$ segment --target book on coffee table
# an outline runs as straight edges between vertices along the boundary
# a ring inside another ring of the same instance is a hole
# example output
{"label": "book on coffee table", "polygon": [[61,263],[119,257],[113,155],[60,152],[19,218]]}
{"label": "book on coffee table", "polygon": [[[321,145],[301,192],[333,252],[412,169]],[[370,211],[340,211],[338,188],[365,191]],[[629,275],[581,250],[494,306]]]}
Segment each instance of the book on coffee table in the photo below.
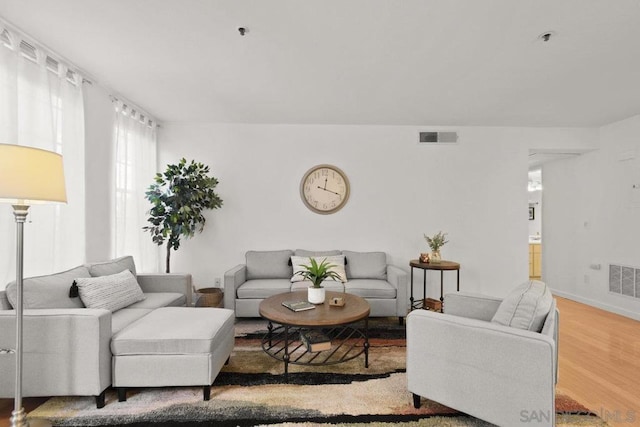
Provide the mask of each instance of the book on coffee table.
{"label": "book on coffee table", "polygon": [[331,341],[329,337],[320,330],[310,329],[312,330],[304,330],[300,332],[300,338],[302,342],[306,347],[309,352],[316,352],[323,351],[331,349]]}
{"label": "book on coffee table", "polygon": [[295,312],[308,310],[316,308],[315,307],[315,305],[306,301],[301,300],[297,301],[283,301],[282,304],[284,306]]}

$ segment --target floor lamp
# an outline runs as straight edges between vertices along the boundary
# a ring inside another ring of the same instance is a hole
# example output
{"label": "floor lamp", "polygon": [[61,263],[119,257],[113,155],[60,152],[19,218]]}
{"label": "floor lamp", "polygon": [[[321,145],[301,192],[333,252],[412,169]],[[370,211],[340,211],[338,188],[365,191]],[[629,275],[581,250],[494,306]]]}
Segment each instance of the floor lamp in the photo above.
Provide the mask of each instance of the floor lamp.
{"label": "floor lamp", "polygon": [[0,144],[0,203],[8,203],[12,204],[16,225],[16,288],[17,292],[16,307],[16,346],[15,353],[16,369],[14,410],[11,417],[11,426],[29,426],[26,417],[26,413],[22,405],[22,370],[23,348],[23,229],[30,205],[34,204],[56,202],[66,202],[66,195],[62,156],[56,153],[24,146]]}

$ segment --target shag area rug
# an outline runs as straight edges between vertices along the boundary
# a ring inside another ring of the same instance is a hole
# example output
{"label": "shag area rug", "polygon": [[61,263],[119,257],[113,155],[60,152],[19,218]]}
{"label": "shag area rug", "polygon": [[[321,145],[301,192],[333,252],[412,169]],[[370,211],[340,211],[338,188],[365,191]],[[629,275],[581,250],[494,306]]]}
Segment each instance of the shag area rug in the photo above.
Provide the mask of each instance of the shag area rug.
{"label": "shag area rug", "polygon": [[[424,398],[420,409],[414,409],[411,394],[407,391],[405,367],[406,355],[404,326],[397,325],[397,319],[371,319],[369,326],[370,347],[369,356],[369,368],[364,368],[364,355],[345,363],[323,367],[304,367],[290,364],[288,384],[284,382],[283,363],[265,354],[261,347],[261,340],[266,330],[266,322],[254,319],[237,321],[235,347],[229,364],[224,367],[211,388],[211,401],[202,401],[202,387],[185,387],[130,390],[126,402],[117,402],[117,393],[113,390],[107,391],[105,408],[96,409],[93,397],[53,397],[30,413],[28,417],[45,418],[57,426],[113,426],[117,425],[165,427],[174,426],[249,426],[256,425],[309,426],[313,425],[374,426],[393,425],[408,426],[489,426],[489,424]],[[600,418],[566,396],[558,396],[556,401],[558,426],[606,426]]]}

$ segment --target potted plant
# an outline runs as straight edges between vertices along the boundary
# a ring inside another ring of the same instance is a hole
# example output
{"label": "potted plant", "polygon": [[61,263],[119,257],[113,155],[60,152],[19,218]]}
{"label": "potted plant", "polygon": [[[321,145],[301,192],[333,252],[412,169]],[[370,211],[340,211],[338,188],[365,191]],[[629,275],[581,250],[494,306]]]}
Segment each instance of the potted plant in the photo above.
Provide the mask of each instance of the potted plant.
{"label": "potted plant", "polygon": [[310,280],[312,284],[308,289],[308,299],[310,303],[316,304],[320,304],[324,303],[325,297],[325,289],[321,285],[324,280],[329,279],[340,280],[340,275],[331,269],[337,266],[331,264],[325,259],[319,263],[314,258],[310,258],[309,266],[305,264],[301,265],[303,270],[295,272],[306,280]]}
{"label": "potted plant", "polygon": [[217,179],[208,175],[210,167],[192,160],[189,164],[183,157],[178,164],[168,164],[165,172],[156,174],[155,181],[146,191],[145,196],[152,204],[148,221],[153,224],[142,229],[151,233],[153,242],[160,246],[166,241],[166,273],[170,273],[170,263],[171,249],[176,250],[180,247],[180,239],[193,237],[196,231],[202,232],[206,221],[203,212],[208,209],[216,209],[221,207],[223,202],[214,190],[218,183]]}
{"label": "potted plant", "polygon": [[440,249],[443,245],[447,243],[446,236],[448,234],[441,231],[434,235],[435,236],[430,237],[425,234],[424,233],[424,237],[430,247],[431,251],[429,258],[430,262],[437,263],[441,261]]}

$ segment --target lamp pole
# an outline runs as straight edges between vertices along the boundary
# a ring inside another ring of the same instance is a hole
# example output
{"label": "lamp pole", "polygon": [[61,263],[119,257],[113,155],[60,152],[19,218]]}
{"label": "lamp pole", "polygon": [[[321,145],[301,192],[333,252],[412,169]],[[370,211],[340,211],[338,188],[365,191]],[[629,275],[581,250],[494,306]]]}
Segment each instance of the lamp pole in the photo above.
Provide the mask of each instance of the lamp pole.
{"label": "lamp pole", "polygon": [[16,225],[17,240],[16,265],[16,289],[17,293],[16,322],[16,351],[15,355],[16,361],[16,369],[14,410],[10,419],[11,427],[17,427],[30,426],[26,419],[26,413],[22,405],[22,372],[23,350],[23,255],[24,225],[28,212],[29,206],[22,204],[15,204],[13,209]]}

